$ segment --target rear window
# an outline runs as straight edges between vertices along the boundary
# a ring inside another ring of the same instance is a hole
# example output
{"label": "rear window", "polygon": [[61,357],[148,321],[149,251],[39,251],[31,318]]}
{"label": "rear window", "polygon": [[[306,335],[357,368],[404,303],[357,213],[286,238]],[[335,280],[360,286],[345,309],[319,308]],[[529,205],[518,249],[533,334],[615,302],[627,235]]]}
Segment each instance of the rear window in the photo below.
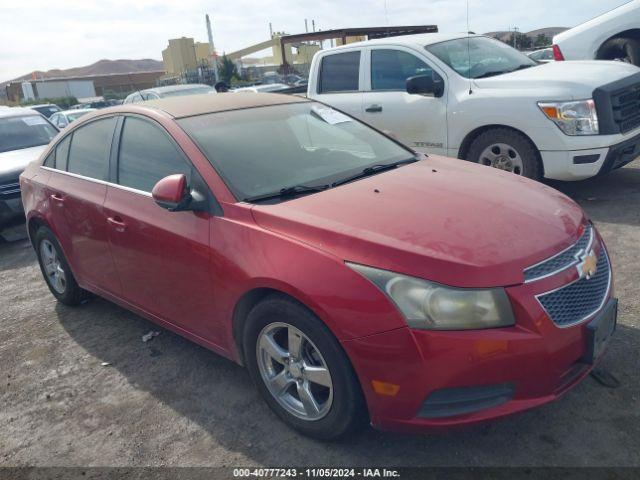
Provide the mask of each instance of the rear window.
{"label": "rear window", "polygon": [[360,51],[356,51],[329,55],[323,57],[320,70],[319,93],[357,91],[359,88],[359,77],[360,55]]}
{"label": "rear window", "polygon": [[59,132],[44,118],[39,114],[0,118],[0,152],[16,150],[48,144],[51,139]]}
{"label": "rear window", "polygon": [[104,180],[108,179],[108,167],[111,144],[116,121],[115,117],[108,118],[94,121],[74,131],[68,156],[68,171],[80,175],[95,179]]}

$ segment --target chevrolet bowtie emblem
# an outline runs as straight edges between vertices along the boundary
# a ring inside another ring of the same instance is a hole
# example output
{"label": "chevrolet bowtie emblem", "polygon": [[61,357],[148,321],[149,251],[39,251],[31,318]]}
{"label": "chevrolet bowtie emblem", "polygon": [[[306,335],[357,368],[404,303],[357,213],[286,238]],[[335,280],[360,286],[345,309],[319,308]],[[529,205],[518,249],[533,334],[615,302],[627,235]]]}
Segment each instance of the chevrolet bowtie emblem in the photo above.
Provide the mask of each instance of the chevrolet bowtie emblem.
{"label": "chevrolet bowtie emblem", "polygon": [[588,280],[596,274],[597,270],[597,258],[595,252],[592,250],[583,255],[580,260],[581,260],[580,264],[577,266],[580,277]]}

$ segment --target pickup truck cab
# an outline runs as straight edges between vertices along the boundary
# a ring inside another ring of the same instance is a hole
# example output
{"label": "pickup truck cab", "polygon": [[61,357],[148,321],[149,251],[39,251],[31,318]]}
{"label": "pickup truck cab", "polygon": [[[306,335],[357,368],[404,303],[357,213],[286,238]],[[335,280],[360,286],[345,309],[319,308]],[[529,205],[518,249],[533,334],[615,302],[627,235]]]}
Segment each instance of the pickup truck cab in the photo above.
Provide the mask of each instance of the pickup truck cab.
{"label": "pickup truck cab", "polygon": [[581,180],[618,168],[635,159],[640,151],[640,111],[637,101],[640,84],[640,72],[637,67],[620,62],[556,62],[540,65],[502,42],[480,35],[454,34],[425,34],[371,40],[320,51],[313,58],[309,76],[308,97],[328,104],[393,135],[417,151],[455,157],[495,167],[534,179]]}

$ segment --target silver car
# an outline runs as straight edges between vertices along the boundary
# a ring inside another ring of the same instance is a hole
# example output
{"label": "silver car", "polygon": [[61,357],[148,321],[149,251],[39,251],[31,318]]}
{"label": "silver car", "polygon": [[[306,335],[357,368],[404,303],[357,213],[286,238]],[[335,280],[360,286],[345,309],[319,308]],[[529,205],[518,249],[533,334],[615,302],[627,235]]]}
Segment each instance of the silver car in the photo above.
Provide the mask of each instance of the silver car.
{"label": "silver car", "polygon": [[93,108],[87,108],[83,109],[75,109],[63,111],[58,112],[49,117],[49,121],[57,127],[61,129],[67,127],[70,123],[84,115],[97,109]]}
{"label": "silver car", "polygon": [[207,93],[212,94],[217,93],[215,89],[205,84],[182,84],[180,85],[175,85],[148,89],[135,92],[126,97],[123,103],[136,103],[148,100],[152,100],[169,97],[190,95],[203,94]]}
{"label": "silver car", "polygon": [[51,139],[59,132],[43,115],[29,108],[2,108],[0,112],[0,230],[14,221],[23,217],[23,210],[20,193],[19,176],[30,162],[37,159]]}

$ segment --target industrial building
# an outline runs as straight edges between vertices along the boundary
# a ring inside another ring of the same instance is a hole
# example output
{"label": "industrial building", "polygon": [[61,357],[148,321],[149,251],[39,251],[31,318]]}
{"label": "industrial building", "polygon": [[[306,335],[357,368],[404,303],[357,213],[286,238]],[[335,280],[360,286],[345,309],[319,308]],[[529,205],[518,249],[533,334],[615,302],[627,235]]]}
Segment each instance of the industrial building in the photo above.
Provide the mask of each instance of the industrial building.
{"label": "industrial building", "polygon": [[106,74],[75,77],[53,78],[13,81],[6,86],[7,99],[12,102],[19,102],[29,97],[31,92],[36,99],[73,96],[79,99],[113,94],[121,96],[136,90],[150,88],[156,85],[156,81],[163,75],[164,71],[152,71],[148,72],[136,72],[121,74]]}

